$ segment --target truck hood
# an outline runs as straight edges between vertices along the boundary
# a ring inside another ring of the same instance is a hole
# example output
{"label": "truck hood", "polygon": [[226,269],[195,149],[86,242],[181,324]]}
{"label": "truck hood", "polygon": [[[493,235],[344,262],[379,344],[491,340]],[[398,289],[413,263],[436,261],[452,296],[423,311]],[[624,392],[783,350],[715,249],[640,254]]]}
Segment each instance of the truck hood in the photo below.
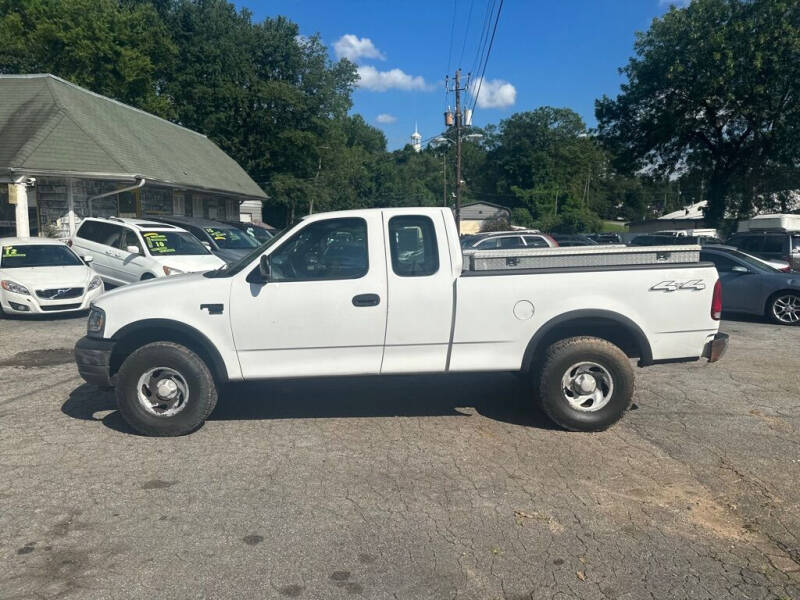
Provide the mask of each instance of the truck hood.
{"label": "truck hood", "polygon": [[203,282],[211,282],[216,280],[206,278],[200,273],[187,273],[185,274],[143,280],[119,287],[107,292],[94,303],[105,310],[106,306],[120,301],[128,303],[132,298],[138,298],[147,303],[150,298],[168,299],[176,295],[183,294],[186,290],[195,288]]}
{"label": "truck hood", "polygon": [[[147,280],[118,288],[98,298],[94,305],[106,312],[105,337],[111,337],[122,327],[143,320],[167,320],[182,323],[201,332],[212,326],[227,331],[228,323],[227,308],[230,296],[231,278],[209,278],[200,273],[188,273],[186,274]],[[225,313],[224,317],[203,308],[207,305],[221,305]]]}

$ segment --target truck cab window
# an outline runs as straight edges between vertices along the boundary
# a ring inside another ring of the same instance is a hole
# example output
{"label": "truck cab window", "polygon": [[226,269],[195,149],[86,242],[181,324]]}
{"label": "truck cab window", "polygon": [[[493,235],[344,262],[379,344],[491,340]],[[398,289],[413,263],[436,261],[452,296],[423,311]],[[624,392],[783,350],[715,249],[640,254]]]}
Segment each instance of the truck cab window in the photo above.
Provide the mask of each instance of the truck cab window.
{"label": "truck cab window", "polygon": [[345,218],[324,220],[313,222],[296,233],[270,256],[272,271],[272,281],[300,281],[334,279],[353,279],[362,277],[368,272],[367,231],[366,220],[359,218]]}
{"label": "truck cab window", "polygon": [[434,225],[429,217],[412,215],[392,217],[388,225],[392,267],[395,274],[406,277],[425,276],[431,275],[437,272],[439,267],[439,258]]}

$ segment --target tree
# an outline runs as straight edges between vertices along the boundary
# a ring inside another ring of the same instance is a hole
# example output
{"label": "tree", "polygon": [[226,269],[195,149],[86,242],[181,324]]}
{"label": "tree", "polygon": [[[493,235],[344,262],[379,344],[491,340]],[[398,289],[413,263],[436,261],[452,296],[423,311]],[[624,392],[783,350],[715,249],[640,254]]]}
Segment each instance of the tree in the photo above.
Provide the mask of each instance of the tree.
{"label": "tree", "polygon": [[101,94],[109,96],[163,117],[174,116],[171,98],[162,92],[175,60],[178,51],[164,23],[156,10],[146,3],[121,4],[114,0],[0,0],[0,73],[51,73]]}
{"label": "tree", "polygon": [[617,155],[619,167],[631,172],[641,170],[661,176],[688,171],[700,173],[706,183],[708,203],[706,217],[711,224],[718,225],[732,203],[732,191],[749,181],[752,191],[772,173],[783,168],[796,167],[800,144],[800,4],[795,0],[694,0],[685,9],[671,8],[662,18],[654,20],[648,32],[637,34],[634,56],[622,70],[628,80],[615,100],[604,96],[595,103],[600,136]]}

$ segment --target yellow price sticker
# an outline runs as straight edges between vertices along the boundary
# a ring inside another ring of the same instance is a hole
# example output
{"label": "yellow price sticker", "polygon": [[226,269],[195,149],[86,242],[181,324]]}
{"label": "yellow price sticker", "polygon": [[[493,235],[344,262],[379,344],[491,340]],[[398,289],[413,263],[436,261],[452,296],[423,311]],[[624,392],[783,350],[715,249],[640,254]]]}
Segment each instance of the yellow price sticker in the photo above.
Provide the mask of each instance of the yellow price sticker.
{"label": "yellow price sticker", "polygon": [[17,249],[12,246],[3,246],[3,258],[12,258],[23,257],[27,256],[23,253],[19,253]]}

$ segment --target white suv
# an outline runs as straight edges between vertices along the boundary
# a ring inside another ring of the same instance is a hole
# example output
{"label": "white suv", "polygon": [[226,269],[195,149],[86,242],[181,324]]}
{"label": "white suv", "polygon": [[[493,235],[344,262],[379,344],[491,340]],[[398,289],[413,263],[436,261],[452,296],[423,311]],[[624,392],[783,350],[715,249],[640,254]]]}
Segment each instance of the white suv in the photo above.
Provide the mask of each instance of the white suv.
{"label": "white suv", "polygon": [[137,281],[187,272],[206,271],[218,268],[226,263],[216,257],[191,234],[177,226],[137,219],[113,218],[85,218],[69,243],[80,255],[89,254],[93,256],[93,268],[105,282],[114,285],[122,285]]}

